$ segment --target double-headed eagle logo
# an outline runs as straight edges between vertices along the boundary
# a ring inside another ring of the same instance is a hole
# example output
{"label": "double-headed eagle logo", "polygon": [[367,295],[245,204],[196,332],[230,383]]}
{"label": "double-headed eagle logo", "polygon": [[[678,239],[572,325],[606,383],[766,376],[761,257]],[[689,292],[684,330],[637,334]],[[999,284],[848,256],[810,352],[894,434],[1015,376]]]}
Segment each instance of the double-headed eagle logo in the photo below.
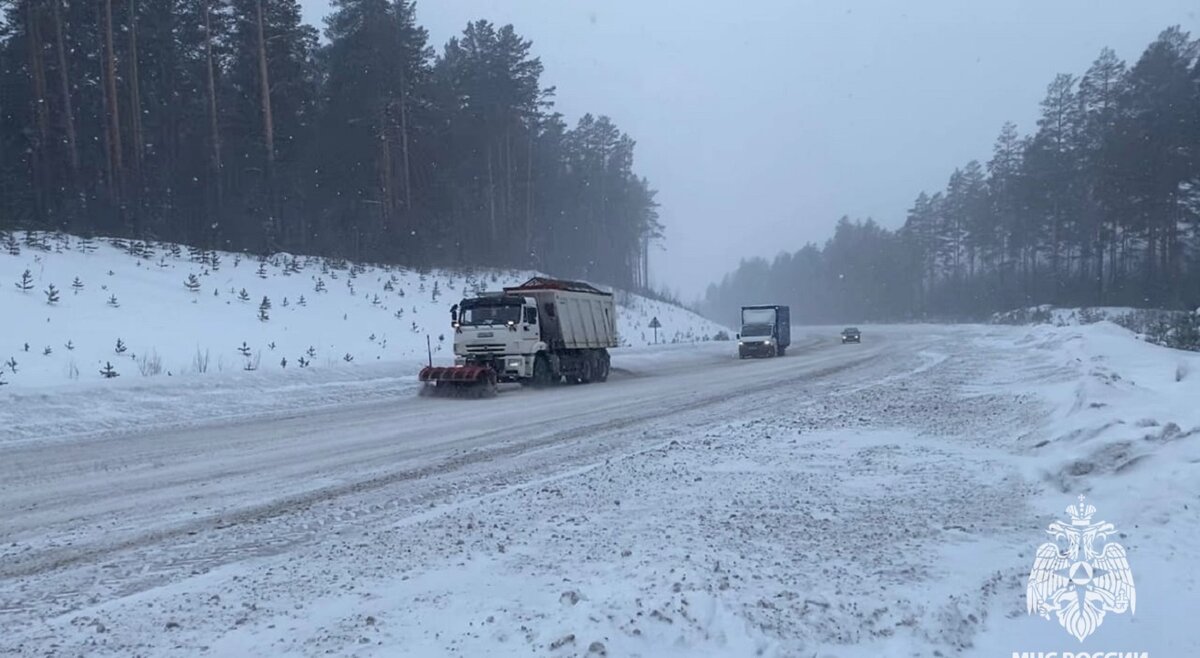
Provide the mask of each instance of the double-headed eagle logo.
{"label": "double-headed eagle logo", "polygon": [[[1052,612],[1064,628],[1081,642],[1099,627],[1107,613],[1135,613],[1136,595],[1133,578],[1124,548],[1119,544],[1105,541],[1116,529],[1108,522],[1091,522],[1097,509],[1080,494],[1078,504],[1066,507],[1071,519],[1069,524],[1056,521],[1048,525],[1047,532],[1053,539],[1039,546],[1028,580],[1026,594],[1028,614],[1038,614],[1048,621]],[[1102,543],[1102,549],[1096,550],[1096,542]]]}

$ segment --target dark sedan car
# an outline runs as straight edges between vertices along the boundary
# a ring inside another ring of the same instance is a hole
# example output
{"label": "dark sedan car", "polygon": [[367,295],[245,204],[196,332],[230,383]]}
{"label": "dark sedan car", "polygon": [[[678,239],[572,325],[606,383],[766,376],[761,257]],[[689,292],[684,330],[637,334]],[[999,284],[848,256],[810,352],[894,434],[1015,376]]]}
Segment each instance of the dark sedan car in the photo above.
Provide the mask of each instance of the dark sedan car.
{"label": "dark sedan car", "polygon": [[861,332],[856,327],[849,327],[844,329],[841,335],[842,343],[847,343],[852,342],[857,343],[861,343]]}

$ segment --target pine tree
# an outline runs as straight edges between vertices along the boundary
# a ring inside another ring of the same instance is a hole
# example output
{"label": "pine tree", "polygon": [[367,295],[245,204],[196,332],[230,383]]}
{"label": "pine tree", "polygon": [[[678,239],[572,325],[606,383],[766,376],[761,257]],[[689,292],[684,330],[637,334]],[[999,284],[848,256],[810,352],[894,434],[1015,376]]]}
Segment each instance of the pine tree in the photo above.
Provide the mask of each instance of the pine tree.
{"label": "pine tree", "polygon": [[122,339],[118,338],[116,342],[115,353],[119,355],[124,353],[128,350],[126,346],[123,342]]}
{"label": "pine tree", "polygon": [[258,317],[260,321],[265,322],[269,320],[269,311],[271,308],[271,304],[268,297],[264,296],[262,301],[260,304],[258,312]]}
{"label": "pine tree", "polygon": [[189,291],[195,293],[200,292],[201,284],[198,278],[194,273],[190,273],[184,284]]}
{"label": "pine tree", "polygon": [[25,293],[34,288],[33,280],[30,272],[27,268],[23,273],[20,280],[15,284],[19,290]]}
{"label": "pine tree", "polygon": [[105,367],[99,371],[104,378],[109,379],[115,378],[119,376],[119,374],[110,362],[106,362]]}
{"label": "pine tree", "polygon": [[47,299],[47,304],[52,305],[57,304],[60,300],[59,292],[53,284],[49,284],[48,288],[44,292]]}

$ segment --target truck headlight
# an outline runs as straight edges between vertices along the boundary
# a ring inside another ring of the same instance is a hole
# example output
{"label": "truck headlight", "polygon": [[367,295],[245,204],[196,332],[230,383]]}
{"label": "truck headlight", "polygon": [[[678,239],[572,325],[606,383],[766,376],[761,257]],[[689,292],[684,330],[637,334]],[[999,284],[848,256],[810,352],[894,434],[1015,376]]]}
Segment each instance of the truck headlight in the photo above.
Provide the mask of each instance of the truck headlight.
{"label": "truck headlight", "polygon": [[768,339],[766,340],[764,340],[764,345],[770,346],[772,343],[772,341]]}
{"label": "truck headlight", "polygon": [[515,360],[509,360],[506,366],[510,369],[520,369],[522,364],[521,360],[517,359]]}

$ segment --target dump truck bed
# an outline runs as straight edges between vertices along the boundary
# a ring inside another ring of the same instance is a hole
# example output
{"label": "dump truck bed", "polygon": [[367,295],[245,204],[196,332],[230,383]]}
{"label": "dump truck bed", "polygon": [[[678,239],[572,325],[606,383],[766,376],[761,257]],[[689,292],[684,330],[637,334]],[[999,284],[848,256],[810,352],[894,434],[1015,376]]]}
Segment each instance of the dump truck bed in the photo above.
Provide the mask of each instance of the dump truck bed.
{"label": "dump truck bed", "polygon": [[505,293],[533,298],[537,304],[543,339],[552,350],[601,349],[617,347],[616,315],[613,295],[584,283],[536,278],[520,286],[505,288]]}

